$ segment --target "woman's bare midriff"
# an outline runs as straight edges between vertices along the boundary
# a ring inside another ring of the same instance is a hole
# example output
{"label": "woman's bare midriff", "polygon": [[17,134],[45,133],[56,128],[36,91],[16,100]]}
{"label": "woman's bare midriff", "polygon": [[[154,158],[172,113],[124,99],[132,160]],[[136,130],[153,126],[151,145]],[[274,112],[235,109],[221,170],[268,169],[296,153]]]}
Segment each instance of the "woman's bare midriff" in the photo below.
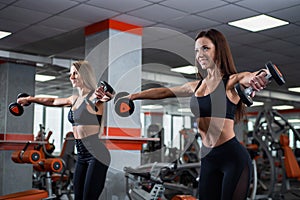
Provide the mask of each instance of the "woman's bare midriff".
{"label": "woman's bare midriff", "polygon": [[82,139],[89,136],[96,134],[98,134],[100,130],[100,126],[98,125],[80,125],[76,126],[73,126],[73,131],[75,140],[76,139]]}
{"label": "woman's bare midriff", "polygon": [[201,135],[203,145],[207,147],[215,147],[220,145],[231,139],[235,136],[234,129],[234,120],[221,118],[211,117],[202,117],[197,119],[197,123],[200,135]]}

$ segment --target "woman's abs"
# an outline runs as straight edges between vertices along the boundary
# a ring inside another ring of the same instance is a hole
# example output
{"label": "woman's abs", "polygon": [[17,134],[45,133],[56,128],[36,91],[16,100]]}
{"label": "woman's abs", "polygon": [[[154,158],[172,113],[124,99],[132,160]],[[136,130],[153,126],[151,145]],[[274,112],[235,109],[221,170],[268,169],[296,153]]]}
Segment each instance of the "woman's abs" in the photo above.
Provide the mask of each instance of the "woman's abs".
{"label": "woman's abs", "polygon": [[234,125],[234,121],[229,119],[219,118],[206,117],[204,118],[198,118],[197,121],[198,129],[202,139],[203,144],[208,147],[214,147],[218,146],[231,139],[235,136],[234,129],[233,130]]}
{"label": "woman's abs", "polygon": [[73,131],[75,140],[76,139],[82,139],[89,136],[96,134],[94,133],[99,133],[100,131],[100,126],[96,125],[80,125],[78,126],[73,126]]}

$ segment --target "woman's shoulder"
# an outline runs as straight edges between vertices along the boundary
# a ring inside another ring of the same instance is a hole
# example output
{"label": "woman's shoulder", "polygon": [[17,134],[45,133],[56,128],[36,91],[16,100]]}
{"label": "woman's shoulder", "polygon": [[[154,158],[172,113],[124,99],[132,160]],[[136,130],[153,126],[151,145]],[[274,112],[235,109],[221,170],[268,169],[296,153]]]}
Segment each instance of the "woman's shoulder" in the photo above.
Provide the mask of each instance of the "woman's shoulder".
{"label": "woman's shoulder", "polygon": [[225,78],[227,82],[227,88],[231,89],[232,88],[233,88],[236,83],[238,83],[241,78],[241,74],[240,73],[237,73],[233,74],[227,75],[227,77],[225,77]]}
{"label": "woman's shoulder", "polygon": [[244,77],[252,73],[250,72],[244,71],[246,72],[241,72],[233,74],[228,75],[229,79],[230,80],[234,81],[238,81]]}

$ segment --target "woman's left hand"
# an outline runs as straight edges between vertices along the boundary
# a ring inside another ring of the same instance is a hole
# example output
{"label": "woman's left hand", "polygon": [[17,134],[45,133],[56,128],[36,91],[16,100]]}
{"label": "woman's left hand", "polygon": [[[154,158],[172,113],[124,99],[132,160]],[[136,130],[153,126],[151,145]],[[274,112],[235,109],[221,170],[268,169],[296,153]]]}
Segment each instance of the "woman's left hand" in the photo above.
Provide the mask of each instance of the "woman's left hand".
{"label": "woman's left hand", "polygon": [[250,81],[250,86],[253,90],[253,91],[251,95],[253,97],[255,96],[255,92],[261,91],[262,90],[266,87],[269,82],[269,80],[267,80],[265,76],[267,75],[268,71],[266,70],[262,70],[262,71],[253,77]]}
{"label": "woman's left hand", "polygon": [[95,95],[98,100],[99,101],[103,102],[107,102],[111,100],[112,99],[114,95],[107,91],[105,93],[104,86],[102,85],[100,86],[96,89],[94,93]]}

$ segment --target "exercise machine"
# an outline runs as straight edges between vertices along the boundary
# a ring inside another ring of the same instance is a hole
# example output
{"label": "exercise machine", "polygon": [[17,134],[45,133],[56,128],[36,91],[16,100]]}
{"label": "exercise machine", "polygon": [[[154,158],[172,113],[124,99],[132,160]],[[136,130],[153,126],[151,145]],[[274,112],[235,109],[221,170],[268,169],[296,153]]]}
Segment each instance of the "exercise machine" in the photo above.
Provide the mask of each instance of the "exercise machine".
{"label": "exercise machine", "polygon": [[298,163],[294,161],[295,157],[288,144],[288,135],[292,135],[296,140],[300,140],[300,134],[280,113],[272,109],[267,109],[260,112],[258,115],[254,126],[252,143],[257,146],[256,150],[252,149],[255,153],[254,160],[255,160],[254,173],[257,176],[253,178],[254,192],[251,199],[265,199],[269,198],[276,199],[283,199],[284,194],[291,191],[289,184],[289,177],[292,178],[300,177],[300,169],[299,174],[294,170],[299,168]]}
{"label": "exercise machine", "polygon": [[50,199],[59,199],[62,195],[66,195],[69,200],[73,199],[71,195],[73,192],[72,181],[75,162],[74,147],[74,140],[72,132],[67,133],[63,148],[59,156],[54,156],[52,153],[55,148],[53,144],[48,141],[53,132],[49,131],[47,137],[45,131],[44,127],[40,124],[40,131],[33,145],[31,141],[28,141],[22,150],[13,152],[11,158],[15,163],[23,164],[25,163],[32,164],[33,168],[33,181],[32,185],[33,189],[24,191],[2,196],[0,196],[0,200],[9,199],[31,200]]}
{"label": "exercise machine", "polygon": [[126,188],[127,194],[130,200],[143,200],[176,199],[196,199],[198,189],[198,179],[200,167],[200,162],[196,163],[187,163],[178,165],[175,163],[153,163],[140,166],[136,168],[126,167],[124,169],[126,181]]}

